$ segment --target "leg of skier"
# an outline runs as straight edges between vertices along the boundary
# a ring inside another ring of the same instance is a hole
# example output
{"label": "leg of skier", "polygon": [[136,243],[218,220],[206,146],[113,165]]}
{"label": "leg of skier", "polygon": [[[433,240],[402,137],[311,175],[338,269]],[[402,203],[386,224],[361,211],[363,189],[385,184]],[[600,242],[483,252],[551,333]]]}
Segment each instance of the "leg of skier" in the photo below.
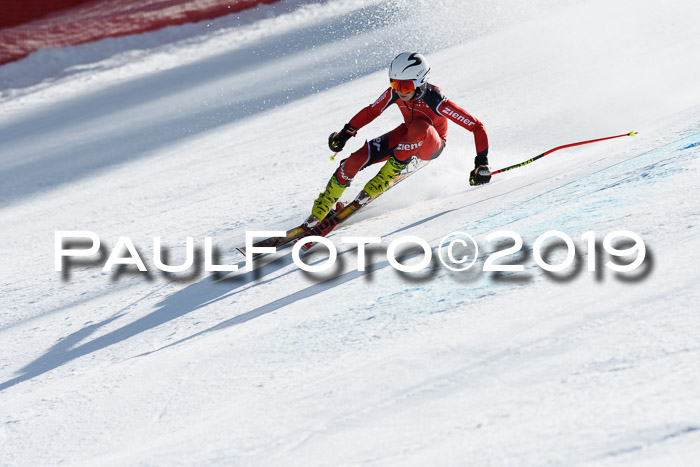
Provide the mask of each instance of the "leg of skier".
{"label": "leg of skier", "polygon": [[368,142],[341,162],[339,166],[329,181],[324,192],[320,193],[313,206],[311,215],[304,224],[311,227],[325,218],[330,210],[360,170],[370,165],[387,160],[392,151],[406,135],[408,131],[406,125],[402,124],[389,132]]}
{"label": "leg of skier", "polygon": [[413,157],[428,161],[437,158],[444,148],[444,142],[439,136],[435,128],[424,120],[414,120],[409,125],[406,134],[393,150],[388,159],[377,175],[366,184],[363,190],[373,198],[384,192],[399,175]]}
{"label": "leg of skier", "polygon": [[384,192],[397,177],[413,156],[423,160],[431,160],[437,158],[444,148],[444,142],[439,136],[434,127],[424,120],[415,120],[408,125],[402,124],[391,131],[368,142],[361,148],[342,161],[328,183],[324,192],[320,193],[314,204],[311,216],[306,220],[305,225],[312,227],[325,218],[333,205],[340,197],[359,171],[370,165],[381,162],[386,162],[377,175],[365,185],[364,189],[372,198]]}

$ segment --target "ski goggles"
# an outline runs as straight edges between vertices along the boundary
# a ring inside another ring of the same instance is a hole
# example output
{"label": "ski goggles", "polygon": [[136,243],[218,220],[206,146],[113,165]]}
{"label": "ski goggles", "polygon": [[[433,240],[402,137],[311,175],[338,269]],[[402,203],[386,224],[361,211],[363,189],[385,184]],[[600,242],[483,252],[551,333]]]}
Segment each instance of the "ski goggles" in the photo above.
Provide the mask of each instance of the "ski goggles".
{"label": "ski goggles", "polygon": [[416,90],[416,86],[413,80],[398,80],[390,79],[390,85],[393,90],[399,93],[403,94],[407,94]]}

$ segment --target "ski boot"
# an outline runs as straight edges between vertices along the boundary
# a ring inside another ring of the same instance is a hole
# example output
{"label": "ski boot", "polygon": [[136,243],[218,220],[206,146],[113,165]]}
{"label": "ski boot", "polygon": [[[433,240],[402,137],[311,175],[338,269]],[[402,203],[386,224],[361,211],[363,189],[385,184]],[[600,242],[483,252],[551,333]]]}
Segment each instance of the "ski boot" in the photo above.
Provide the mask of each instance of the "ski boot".
{"label": "ski boot", "polygon": [[390,156],[387,161],[374,178],[373,178],[367,183],[363,189],[371,198],[374,198],[385,191],[400,174],[402,170],[406,167],[406,164],[399,161],[393,156]]}
{"label": "ski boot", "polygon": [[306,220],[303,225],[310,229],[314,227],[324,219],[326,218],[334,204],[340,197],[349,185],[344,185],[339,182],[334,174],[329,181],[324,192],[320,193],[318,197],[314,202],[311,215]]}

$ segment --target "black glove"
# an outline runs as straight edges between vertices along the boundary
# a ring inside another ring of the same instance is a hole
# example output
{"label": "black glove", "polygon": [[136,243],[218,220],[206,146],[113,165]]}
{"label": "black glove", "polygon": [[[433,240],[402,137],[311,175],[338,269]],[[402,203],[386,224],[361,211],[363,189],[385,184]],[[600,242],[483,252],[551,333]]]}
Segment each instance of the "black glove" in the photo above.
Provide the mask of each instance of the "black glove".
{"label": "black glove", "polygon": [[487,155],[489,150],[487,149],[477,154],[474,161],[475,163],[475,169],[470,173],[469,182],[471,186],[479,185],[489,183],[491,176],[491,172],[488,166],[488,160]]}
{"label": "black glove", "polygon": [[489,183],[491,176],[491,171],[487,165],[481,165],[476,167],[472,172],[470,172],[469,182],[471,186],[479,185]]}
{"label": "black glove", "polygon": [[347,123],[340,132],[333,132],[329,137],[328,143],[331,150],[335,152],[339,152],[342,151],[346,143],[350,138],[356,136],[357,130],[353,128]]}

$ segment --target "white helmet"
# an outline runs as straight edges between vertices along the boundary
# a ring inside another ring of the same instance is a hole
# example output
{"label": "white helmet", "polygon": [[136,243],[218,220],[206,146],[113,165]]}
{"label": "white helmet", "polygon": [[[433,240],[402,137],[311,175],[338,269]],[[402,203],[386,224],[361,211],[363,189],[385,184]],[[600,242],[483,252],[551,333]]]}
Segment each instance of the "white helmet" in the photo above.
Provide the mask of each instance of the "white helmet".
{"label": "white helmet", "polygon": [[423,55],[418,53],[405,52],[398,55],[391,63],[389,69],[389,74],[390,80],[403,81],[411,80],[418,92],[418,95],[422,94],[426,86],[430,71],[430,67],[427,60]]}

